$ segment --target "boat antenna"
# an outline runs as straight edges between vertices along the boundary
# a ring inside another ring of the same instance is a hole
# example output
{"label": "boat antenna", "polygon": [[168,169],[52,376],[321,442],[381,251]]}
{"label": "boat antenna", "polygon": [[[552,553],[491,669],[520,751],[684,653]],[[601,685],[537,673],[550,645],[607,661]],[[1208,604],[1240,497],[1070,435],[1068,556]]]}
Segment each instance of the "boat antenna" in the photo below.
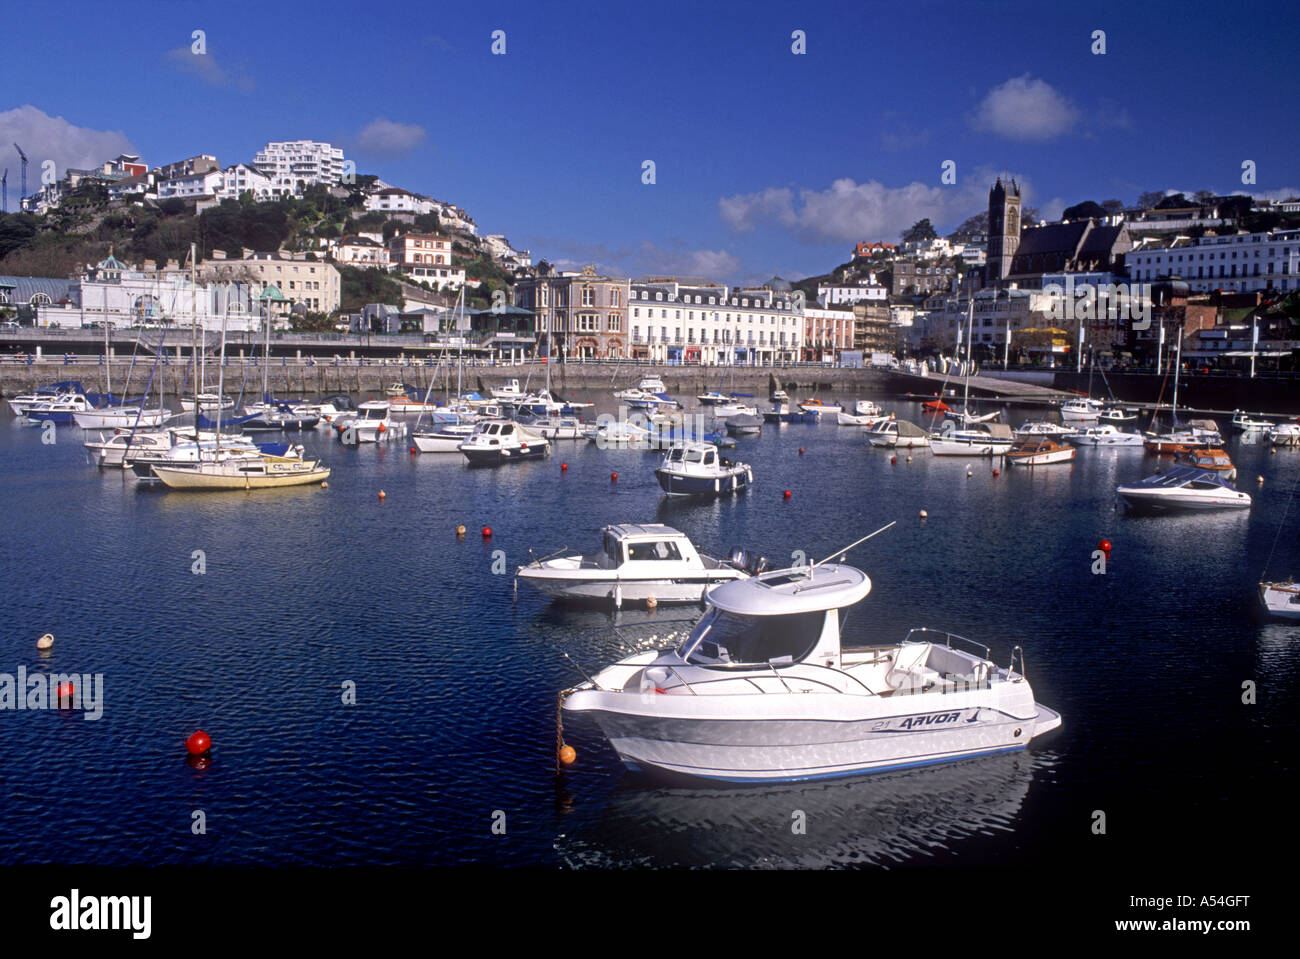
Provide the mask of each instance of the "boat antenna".
{"label": "boat antenna", "polygon": [[842,556],[857,546],[866,541],[896,525],[897,521],[891,521],[890,523],[872,533],[857,540],[848,546],[831,552],[826,558],[820,561],[814,561],[809,568],[810,577],[814,568],[821,562],[827,562],[833,557],[838,556]]}

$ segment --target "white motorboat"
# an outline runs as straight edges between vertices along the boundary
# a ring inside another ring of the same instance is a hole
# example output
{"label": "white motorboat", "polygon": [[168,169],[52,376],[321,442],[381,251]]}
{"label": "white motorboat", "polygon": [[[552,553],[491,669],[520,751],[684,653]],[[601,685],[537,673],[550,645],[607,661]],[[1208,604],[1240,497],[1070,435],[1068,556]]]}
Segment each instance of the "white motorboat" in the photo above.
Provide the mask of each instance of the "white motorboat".
{"label": "white motorboat", "polygon": [[1251,496],[1240,491],[1218,472],[1192,466],[1176,466],[1133,483],[1117,487],[1117,494],[1132,512],[1159,513],[1249,508],[1251,504]]}
{"label": "white motorboat", "polygon": [[983,423],[971,424],[967,429],[958,429],[954,421],[945,421],[940,431],[930,437],[930,447],[933,455],[966,456],[992,456],[1007,453],[1014,443],[1014,437],[1009,425],[994,423]]}
{"label": "white motorboat", "polygon": [[1064,445],[1053,439],[1040,437],[1024,439],[1017,442],[1004,455],[1004,460],[1007,464],[1017,466],[1039,466],[1070,462],[1075,458],[1076,450],[1073,446]]}
{"label": "white motorboat", "polygon": [[756,405],[743,403],[729,398],[726,402],[716,404],[713,408],[713,413],[716,418],[723,419],[742,415],[759,416],[759,411]]}
{"label": "white motorboat", "polygon": [[1087,428],[1070,434],[1066,438],[1069,442],[1082,446],[1141,448],[1144,444],[1145,438],[1142,434],[1123,432],[1110,424],[1106,424]]}
{"label": "white motorboat", "polygon": [[420,453],[460,453],[460,447],[469,437],[476,427],[472,424],[444,424],[434,429],[414,432],[412,436],[412,443]]}
{"label": "white motorboat", "polygon": [[844,426],[869,427],[877,423],[880,417],[873,414],[852,414],[842,411],[836,414],[837,425]]}
{"label": "white motorboat", "polygon": [[1265,611],[1270,615],[1287,619],[1300,620],[1300,587],[1290,579],[1285,581],[1269,583],[1263,582],[1259,583],[1259,595]]}
{"label": "white motorboat", "polygon": [[652,598],[658,603],[697,603],[711,586],[747,577],[761,567],[743,550],[735,550],[726,562],[699,553],[686,535],[671,527],[655,524],[608,525],[602,529],[601,551],[593,555],[568,555],[544,557],[517,568],[516,578],[557,599],[609,602],[619,609],[627,602],[644,602]]}
{"label": "white motorboat", "polygon": [[543,457],[549,454],[549,440],[511,420],[487,420],[476,424],[473,433],[458,447],[472,466],[485,466]]}
{"label": "white motorboat", "polygon": [[667,451],[660,467],[655,470],[655,475],[663,491],[670,496],[709,496],[735,493],[747,489],[753,482],[752,468],[746,464],[732,462],[720,456],[717,446],[709,443],[691,443],[672,447]]}
{"label": "white motorboat", "polygon": [[533,421],[528,424],[529,428],[550,440],[574,440],[581,439],[585,434],[586,426],[576,416],[548,416]]}
{"label": "white motorboat", "polygon": [[[235,400],[229,396],[221,395],[214,391],[199,392],[197,399],[201,412],[208,413],[233,409],[235,405]],[[182,396],[180,402],[184,412],[194,412],[196,403],[195,398]]]}
{"label": "white motorboat", "polygon": [[15,417],[25,417],[25,408],[35,403],[46,402],[53,400],[61,394],[74,394],[85,395],[86,391],[80,381],[63,381],[36,388],[33,392],[18,395],[7,401],[10,408]]}
{"label": "white motorboat", "polygon": [[335,427],[340,439],[345,443],[373,443],[401,438],[406,432],[406,424],[394,422],[391,418],[391,409],[388,400],[371,400],[359,404],[354,418],[341,417],[335,420]]}
{"label": "white motorboat", "polygon": [[[788,782],[830,778],[963,759],[1017,749],[1061,724],[1060,714],[1036,702],[1025,673],[1023,652],[1016,646],[1006,669],[996,665],[985,646],[945,632],[914,628],[899,642],[849,644],[841,634],[845,612],[868,595],[872,583],[860,569],[840,563],[826,563],[765,573],[710,589],[705,596],[708,612],[674,648],[647,649],[596,672],[583,671],[587,681],[560,693],[564,713],[593,717],[627,768],[677,778],[730,782]],[[655,624],[656,640],[669,639],[667,624]]]}
{"label": "white motorboat", "polygon": [[639,424],[623,419],[608,419],[601,417],[597,425],[584,431],[588,439],[602,448],[618,446],[632,446],[648,448],[653,440],[653,431]]}
{"label": "white motorboat", "polygon": [[928,447],[930,443],[930,434],[917,425],[906,420],[896,420],[892,418],[865,431],[872,446],[882,448],[913,448]]}
{"label": "white motorboat", "polygon": [[818,398],[813,398],[798,404],[802,411],[819,414],[828,413],[839,413],[843,411],[843,407],[833,402],[829,403],[824,402]]}
{"label": "white motorboat", "polygon": [[1116,406],[1109,406],[1102,409],[1098,418],[1099,423],[1122,424],[1135,422],[1139,416],[1136,411]]}
{"label": "white motorboat", "polygon": [[854,409],[854,414],[858,416],[873,417],[880,417],[883,413],[882,408],[870,400],[857,400]]}
{"label": "white motorboat", "polygon": [[390,396],[388,400],[390,412],[394,415],[402,415],[432,413],[439,408],[437,403],[432,401],[416,399],[405,393],[394,396]]}
{"label": "white motorboat", "polygon": [[84,413],[95,408],[85,394],[66,392],[58,394],[51,398],[28,403],[22,409],[22,415],[30,422],[35,423],[52,422],[60,425],[73,424],[77,413]]}
{"label": "white motorboat", "polygon": [[[126,428],[110,436],[101,433],[97,439],[88,440],[83,444],[91,453],[97,465],[107,467],[129,465],[128,454],[142,452],[162,454],[171,449],[176,440],[176,431],[169,430],[157,431],[132,431]],[[214,438],[213,434],[207,434],[208,439]]]}
{"label": "white motorboat", "polygon": [[718,391],[711,391],[697,395],[697,399],[702,405],[709,406],[728,402],[730,397]]}
{"label": "white motorboat", "polygon": [[1016,440],[1035,437],[1042,437],[1058,439],[1067,438],[1076,434],[1078,429],[1072,426],[1052,423],[1047,421],[1027,421],[1015,430]]}
{"label": "white motorboat", "polygon": [[1300,446],[1300,424],[1294,423],[1282,423],[1274,426],[1265,433],[1266,437],[1269,443],[1274,446]]}
{"label": "white motorboat", "polygon": [[115,406],[73,412],[73,419],[77,426],[83,429],[129,429],[134,428],[153,429],[161,426],[174,415],[164,408],[147,409],[137,406]]}
{"label": "white motorboat", "polygon": [[1098,422],[1105,405],[1100,401],[1085,397],[1081,397],[1066,401],[1061,405],[1060,410],[1062,419],[1067,422],[1087,424],[1094,424]]}
{"label": "white motorboat", "polygon": [[490,394],[492,398],[500,402],[506,402],[513,403],[522,399],[526,395],[522,388],[518,379],[507,379],[505,384],[501,387],[491,389]]}

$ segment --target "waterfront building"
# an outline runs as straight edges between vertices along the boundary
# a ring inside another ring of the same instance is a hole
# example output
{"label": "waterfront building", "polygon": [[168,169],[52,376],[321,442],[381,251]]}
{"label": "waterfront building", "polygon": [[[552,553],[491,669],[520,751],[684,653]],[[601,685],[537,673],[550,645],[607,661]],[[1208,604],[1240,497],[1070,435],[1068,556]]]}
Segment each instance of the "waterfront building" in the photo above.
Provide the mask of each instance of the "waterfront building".
{"label": "waterfront building", "polygon": [[595,359],[602,358],[618,359],[631,356],[628,317],[631,280],[601,275],[590,265],[579,272],[554,272],[544,267],[536,276],[522,278],[513,286],[513,306],[533,312],[538,351],[543,355],[561,358]]}
{"label": "waterfront building", "polygon": [[817,290],[818,301],[824,308],[848,305],[863,301],[886,301],[889,293],[884,286],[876,281],[872,275],[867,281],[854,284],[819,284]]}
{"label": "waterfront building", "polygon": [[231,259],[214,258],[200,265],[200,272],[205,278],[246,283],[253,289],[255,300],[273,286],[283,297],[274,301],[274,310],[280,317],[287,316],[298,305],[313,313],[334,313],[341,307],[341,281],[338,269],[328,262],[311,260],[278,252],[256,252],[249,256]]}
{"label": "waterfront building", "polygon": [[1275,290],[1285,292],[1300,289],[1300,229],[1191,238],[1180,236],[1166,242],[1148,240],[1136,246],[1127,257],[1129,272],[1134,280],[1150,282],[1162,279],[1184,280],[1192,292],[1226,291],[1247,292]]}
{"label": "waterfront building", "polygon": [[854,349],[855,315],[852,309],[848,309],[809,305],[804,308],[804,335],[801,350],[801,359],[811,362],[837,362],[841,351]]}

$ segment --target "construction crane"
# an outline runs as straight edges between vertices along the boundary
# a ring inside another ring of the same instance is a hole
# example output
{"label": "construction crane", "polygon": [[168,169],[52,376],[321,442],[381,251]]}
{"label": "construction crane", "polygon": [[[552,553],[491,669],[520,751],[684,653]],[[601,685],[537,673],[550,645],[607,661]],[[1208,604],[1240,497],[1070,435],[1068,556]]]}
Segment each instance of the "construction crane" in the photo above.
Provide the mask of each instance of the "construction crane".
{"label": "construction crane", "polygon": [[14,145],[21,159],[21,187],[20,210],[26,197],[26,174],[28,162],[28,158],[19,146],[15,141]]}
{"label": "construction crane", "polygon": [[7,177],[8,169],[6,168],[0,180],[0,213],[7,213]]}

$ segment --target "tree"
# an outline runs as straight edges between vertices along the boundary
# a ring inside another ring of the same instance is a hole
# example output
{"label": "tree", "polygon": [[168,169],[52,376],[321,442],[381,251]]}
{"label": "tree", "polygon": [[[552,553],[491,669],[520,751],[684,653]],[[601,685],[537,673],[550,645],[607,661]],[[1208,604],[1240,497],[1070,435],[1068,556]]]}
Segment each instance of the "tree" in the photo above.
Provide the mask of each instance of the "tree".
{"label": "tree", "polygon": [[904,243],[918,242],[936,239],[937,234],[929,219],[925,218],[918,221],[909,229],[903,232],[902,239]]}
{"label": "tree", "polygon": [[1165,196],[1164,191],[1149,191],[1141,193],[1137,200],[1137,205],[1140,209],[1147,210],[1153,209]]}
{"label": "tree", "polygon": [[1060,216],[1064,220],[1100,219],[1106,216],[1106,211],[1104,207],[1094,201],[1089,200],[1074,205],[1065,209]]}
{"label": "tree", "polygon": [[959,240],[967,237],[978,236],[986,236],[988,232],[988,214],[986,210],[966,219],[953,233],[949,234],[949,239]]}
{"label": "tree", "polygon": [[1175,209],[1184,208],[1190,205],[1186,196],[1182,193],[1175,193],[1167,196],[1156,204],[1155,209]]}
{"label": "tree", "polygon": [[1198,190],[1192,195],[1195,202],[1202,205],[1207,205],[1212,202],[1216,195],[1213,191],[1207,190]]}
{"label": "tree", "polygon": [[1226,219],[1240,219],[1249,214],[1253,205],[1253,199],[1246,195],[1236,194],[1226,199],[1219,207],[1220,216]]}
{"label": "tree", "polygon": [[7,256],[10,252],[25,245],[35,237],[37,232],[37,220],[33,215],[25,213],[14,213],[0,217],[0,258]]}
{"label": "tree", "polygon": [[1037,224],[1041,218],[1038,211],[1035,207],[1027,206],[1022,208],[1021,217],[1021,223],[1032,225]]}
{"label": "tree", "polygon": [[1122,201],[1117,199],[1109,199],[1101,203],[1101,206],[1107,214],[1117,214],[1123,212],[1125,207]]}

